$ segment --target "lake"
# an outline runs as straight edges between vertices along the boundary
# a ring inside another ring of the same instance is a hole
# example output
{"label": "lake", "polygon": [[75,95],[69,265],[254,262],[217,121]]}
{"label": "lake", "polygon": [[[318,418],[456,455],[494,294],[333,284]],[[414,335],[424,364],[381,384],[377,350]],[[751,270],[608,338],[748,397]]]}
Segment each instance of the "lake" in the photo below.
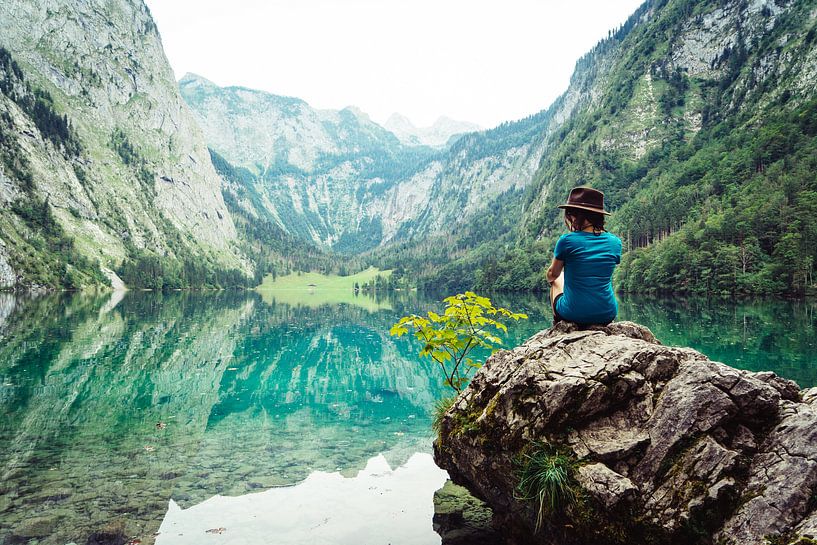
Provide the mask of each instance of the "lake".
{"label": "lake", "polygon": [[[433,297],[413,294],[374,298],[362,295],[346,304],[316,292],[280,298],[251,292],[192,292],[164,294],[136,292],[110,295],[53,295],[34,299],[0,294],[0,543],[102,543],[120,534],[142,543],[439,544],[431,525],[433,493],[446,479],[431,459],[431,407],[446,392],[434,367],[417,359],[412,339],[388,337],[388,327],[403,314],[440,307]],[[620,317],[646,324],[664,344],[692,346],[718,361],[750,370],[771,370],[806,387],[817,385],[817,303],[797,301],[724,302],[699,299],[678,300],[628,296],[621,299]],[[510,329],[506,344],[514,345],[551,323],[542,297],[497,295],[494,302],[531,316]]]}

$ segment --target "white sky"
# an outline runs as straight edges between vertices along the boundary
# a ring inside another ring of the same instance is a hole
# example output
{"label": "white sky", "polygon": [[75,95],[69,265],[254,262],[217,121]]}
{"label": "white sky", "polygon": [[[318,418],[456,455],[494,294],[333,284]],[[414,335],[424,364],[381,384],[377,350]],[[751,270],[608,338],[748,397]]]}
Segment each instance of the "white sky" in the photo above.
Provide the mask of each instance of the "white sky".
{"label": "white sky", "polygon": [[566,89],[576,61],[611,29],[620,25],[643,1],[639,0],[146,0],[161,34],[164,48],[178,79],[192,71],[222,86],[238,85],[305,99],[312,107],[338,109],[354,104],[382,124],[393,111],[405,115],[417,126],[429,126],[441,115],[477,123],[486,128],[541,111]]}

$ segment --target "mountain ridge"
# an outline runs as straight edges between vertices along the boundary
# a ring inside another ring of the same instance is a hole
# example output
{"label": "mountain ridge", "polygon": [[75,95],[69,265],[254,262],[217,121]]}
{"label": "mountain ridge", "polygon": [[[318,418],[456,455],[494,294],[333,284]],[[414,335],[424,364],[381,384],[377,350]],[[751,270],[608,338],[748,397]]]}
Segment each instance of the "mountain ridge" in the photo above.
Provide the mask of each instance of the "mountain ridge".
{"label": "mountain ridge", "polygon": [[316,110],[299,101],[293,110],[287,112],[276,95],[256,90],[247,91],[248,96],[242,96],[236,88],[217,86],[204,79],[180,81],[180,91],[197,116],[213,150],[233,165],[247,169],[254,174],[253,186],[264,195],[270,212],[282,229],[321,246],[345,253],[358,253],[409,238],[420,238],[430,231],[439,232],[484,208],[486,204],[511,188],[519,188],[531,177],[517,173],[533,170],[527,163],[536,159],[528,154],[529,142],[513,141],[513,148],[498,143],[496,165],[487,168],[453,142],[450,147],[436,150],[428,146],[405,146],[390,132],[352,110]]}
{"label": "mountain ridge", "polygon": [[[584,91],[597,96],[574,113],[548,143],[549,149],[529,190],[513,250],[496,259],[484,261],[478,284],[485,289],[546,289],[542,276],[524,272],[529,266],[541,267],[562,228],[557,207],[573,185],[588,183],[604,191],[613,213],[609,226],[625,240],[625,254],[615,282],[621,289],[633,291],[682,291],[704,293],[804,293],[814,288],[813,273],[817,252],[805,242],[817,228],[814,221],[815,181],[808,172],[814,169],[814,132],[817,47],[817,10],[805,2],[693,2],[682,0],[652,0],[644,3],[615,36],[603,41],[577,64],[598,73],[597,83]],[[599,63],[599,54],[607,54],[607,64]],[[793,213],[797,222],[784,220]],[[536,239],[543,243],[534,251]]]}

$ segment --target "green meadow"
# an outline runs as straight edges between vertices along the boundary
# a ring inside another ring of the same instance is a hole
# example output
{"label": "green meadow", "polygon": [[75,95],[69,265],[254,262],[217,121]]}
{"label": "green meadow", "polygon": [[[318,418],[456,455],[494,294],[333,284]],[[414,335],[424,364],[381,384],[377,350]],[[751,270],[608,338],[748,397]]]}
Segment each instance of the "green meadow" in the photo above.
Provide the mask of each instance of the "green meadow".
{"label": "green meadow", "polygon": [[382,270],[371,267],[354,275],[342,276],[331,274],[327,275],[315,272],[295,273],[274,278],[270,275],[266,276],[261,285],[256,288],[264,301],[270,303],[274,302],[302,306],[316,307],[326,304],[336,304],[343,303],[357,305],[371,311],[391,308],[387,301],[378,302],[368,294],[361,292],[356,294],[354,290],[355,282],[360,286],[368,282],[372,282],[378,275],[387,278],[392,274],[392,270]]}

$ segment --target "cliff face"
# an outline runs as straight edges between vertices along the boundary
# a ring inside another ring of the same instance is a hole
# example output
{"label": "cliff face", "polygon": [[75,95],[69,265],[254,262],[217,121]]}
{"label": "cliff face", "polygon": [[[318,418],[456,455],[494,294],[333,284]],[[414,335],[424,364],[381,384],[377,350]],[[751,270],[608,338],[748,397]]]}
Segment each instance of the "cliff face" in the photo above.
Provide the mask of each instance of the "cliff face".
{"label": "cliff face", "polygon": [[[4,244],[0,242],[0,285],[8,284],[11,276],[24,282],[28,269],[7,275],[6,261],[17,262],[17,268],[30,268],[18,258],[34,227],[9,212],[10,202],[31,203],[35,199],[45,200],[67,237],[75,241],[79,253],[112,269],[132,250],[149,250],[162,255],[191,251],[207,257],[220,266],[248,270],[246,260],[233,249],[237,233],[221,196],[221,180],[213,168],[202,134],[181,98],[155,26],[146,6],[139,0],[64,2],[53,0],[11,1],[0,4],[0,45],[9,52],[18,70],[6,70],[4,89],[0,99],[4,135],[10,142],[0,176],[0,197]],[[71,150],[47,134],[38,110],[25,108],[20,96],[46,92],[48,108],[70,128]]]}
{"label": "cliff face", "polygon": [[[497,518],[520,543],[706,543],[743,544],[788,543],[815,536],[817,472],[817,389],[800,391],[795,384],[770,373],[742,372],[712,361],[694,350],[661,346],[647,329],[627,321],[591,331],[578,331],[569,323],[541,332],[516,349],[494,354],[445,416],[436,449],[437,461],[454,479],[491,505]],[[560,453],[567,463],[574,499],[546,509],[541,530],[535,532],[537,502],[520,500],[519,484],[525,462],[537,454]]]}
{"label": "cliff face", "polygon": [[267,210],[286,231],[305,240],[327,246],[339,245],[342,250],[354,251],[379,242],[382,238],[381,211],[367,211],[365,206],[374,196],[389,190],[406,173],[420,172],[434,153],[429,147],[406,149],[394,135],[372,121],[363,113],[353,108],[341,110],[316,110],[302,100],[239,87],[220,87],[199,76],[188,74],[179,83],[181,94],[194,111],[211,147],[233,165],[247,170],[254,179],[254,187],[262,196]]}

